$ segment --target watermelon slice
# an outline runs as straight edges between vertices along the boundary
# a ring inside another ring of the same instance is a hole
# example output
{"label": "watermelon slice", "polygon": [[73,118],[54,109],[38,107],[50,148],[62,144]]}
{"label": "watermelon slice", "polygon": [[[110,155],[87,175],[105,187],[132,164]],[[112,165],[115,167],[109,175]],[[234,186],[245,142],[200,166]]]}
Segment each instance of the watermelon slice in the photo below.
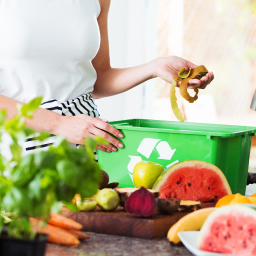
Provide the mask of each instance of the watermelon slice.
{"label": "watermelon slice", "polygon": [[226,195],[231,194],[231,190],[229,185],[224,175],[219,168],[209,163],[201,161],[194,160],[190,161],[186,161],[178,163],[172,166],[168,169],[163,172],[159,177],[155,183],[152,189],[160,192],[160,198],[171,198],[183,200],[203,201],[217,201],[221,198]]}
{"label": "watermelon slice", "polygon": [[230,205],[219,208],[210,214],[203,226],[200,232],[197,242],[197,247],[202,250],[211,252],[220,253],[239,255],[256,255],[256,211],[249,207],[241,205]]}

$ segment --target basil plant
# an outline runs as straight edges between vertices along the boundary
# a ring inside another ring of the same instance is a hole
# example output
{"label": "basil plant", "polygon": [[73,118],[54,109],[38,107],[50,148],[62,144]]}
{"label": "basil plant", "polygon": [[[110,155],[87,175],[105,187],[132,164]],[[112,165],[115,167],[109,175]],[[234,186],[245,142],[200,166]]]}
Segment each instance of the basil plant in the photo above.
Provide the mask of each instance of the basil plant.
{"label": "basil plant", "polygon": [[[26,137],[35,134],[33,130],[25,126],[25,118],[32,118],[32,114],[41,105],[42,97],[34,99],[27,104],[22,106],[18,106],[18,110],[19,114],[10,120],[6,120],[6,110],[0,111],[0,147],[4,142],[4,137],[8,137],[9,141],[8,146],[10,153],[10,158],[4,156],[4,149],[0,150],[0,231],[8,221],[8,235],[15,237],[33,237],[30,231],[29,217],[34,216],[46,219],[49,215],[49,211],[59,212],[63,204],[73,211],[78,211],[77,207],[72,202],[74,195],[78,193],[84,198],[93,196],[97,191],[99,182],[101,181],[101,171],[94,159],[94,149],[98,143],[105,143],[100,139],[94,140],[90,138],[85,139],[85,145],[78,148],[73,148],[63,137],[56,137],[56,143],[46,151],[37,151],[31,154],[24,154],[21,144],[25,141]],[[47,139],[50,135],[48,132],[40,132],[36,139],[40,141]]]}

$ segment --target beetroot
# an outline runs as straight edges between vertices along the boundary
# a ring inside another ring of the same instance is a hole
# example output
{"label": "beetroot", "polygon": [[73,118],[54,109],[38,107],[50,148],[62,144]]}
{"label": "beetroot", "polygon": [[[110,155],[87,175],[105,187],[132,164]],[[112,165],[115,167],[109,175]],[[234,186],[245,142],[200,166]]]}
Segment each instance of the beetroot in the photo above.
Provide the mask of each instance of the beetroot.
{"label": "beetroot", "polygon": [[155,201],[154,197],[148,190],[143,187],[141,187],[141,188],[132,193],[128,198],[125,203],[125,209],[128,213],[137,215],[138,216],[147,217],[152,215],[155,209]]}

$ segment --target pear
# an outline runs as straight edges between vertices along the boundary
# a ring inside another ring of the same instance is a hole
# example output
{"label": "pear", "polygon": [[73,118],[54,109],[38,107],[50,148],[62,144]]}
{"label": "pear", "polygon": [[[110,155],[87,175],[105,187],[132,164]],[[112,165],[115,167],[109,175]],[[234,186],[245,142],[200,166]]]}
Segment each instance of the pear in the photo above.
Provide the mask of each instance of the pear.
{"label": "pear", "polygon": [[120,199],[118,194],[113,189],[107,188],[105,188],[101,190],[97,193],[96,199],[97,203],[102,210],[107,211],[114,211],[117,207],[119,205]]}
{"label": "pear", "polygon": [[84,201],[78,200],[76,204],[80,211],[84,211],[88,212],[89,211],[93,211],[96,207],[97,206],[97,202],[94,200],[85,199]]}

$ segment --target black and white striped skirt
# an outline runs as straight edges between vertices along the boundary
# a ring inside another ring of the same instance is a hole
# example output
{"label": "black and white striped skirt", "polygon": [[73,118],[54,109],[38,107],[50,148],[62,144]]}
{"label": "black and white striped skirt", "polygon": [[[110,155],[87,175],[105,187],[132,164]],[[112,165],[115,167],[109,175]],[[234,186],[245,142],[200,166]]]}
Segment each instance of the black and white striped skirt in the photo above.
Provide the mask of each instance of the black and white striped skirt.
{"label": "black and white striped skirt", "polygon": [[[89,93],[78,97],[75,99],[69,100],[62,103],[59,102],[55,99],[50,100],[45,102],[41,104],[40,108],[42,108],[53,111],[58,114],[64,116],[73,116],[81,114],[85,114],[90,116],[93,117],[100,117],[99,113],[97,109],[97,105],[95,104],[94,99],[91,93]],[[55,141],[55,135],[51,135],[48,139],[45,140],[40,142],[41,141],[36,140],[37,134],[28,137],[25,142],[25,148],[27,153],[43,150],[47,150],[49,146],[51,146]]]}

